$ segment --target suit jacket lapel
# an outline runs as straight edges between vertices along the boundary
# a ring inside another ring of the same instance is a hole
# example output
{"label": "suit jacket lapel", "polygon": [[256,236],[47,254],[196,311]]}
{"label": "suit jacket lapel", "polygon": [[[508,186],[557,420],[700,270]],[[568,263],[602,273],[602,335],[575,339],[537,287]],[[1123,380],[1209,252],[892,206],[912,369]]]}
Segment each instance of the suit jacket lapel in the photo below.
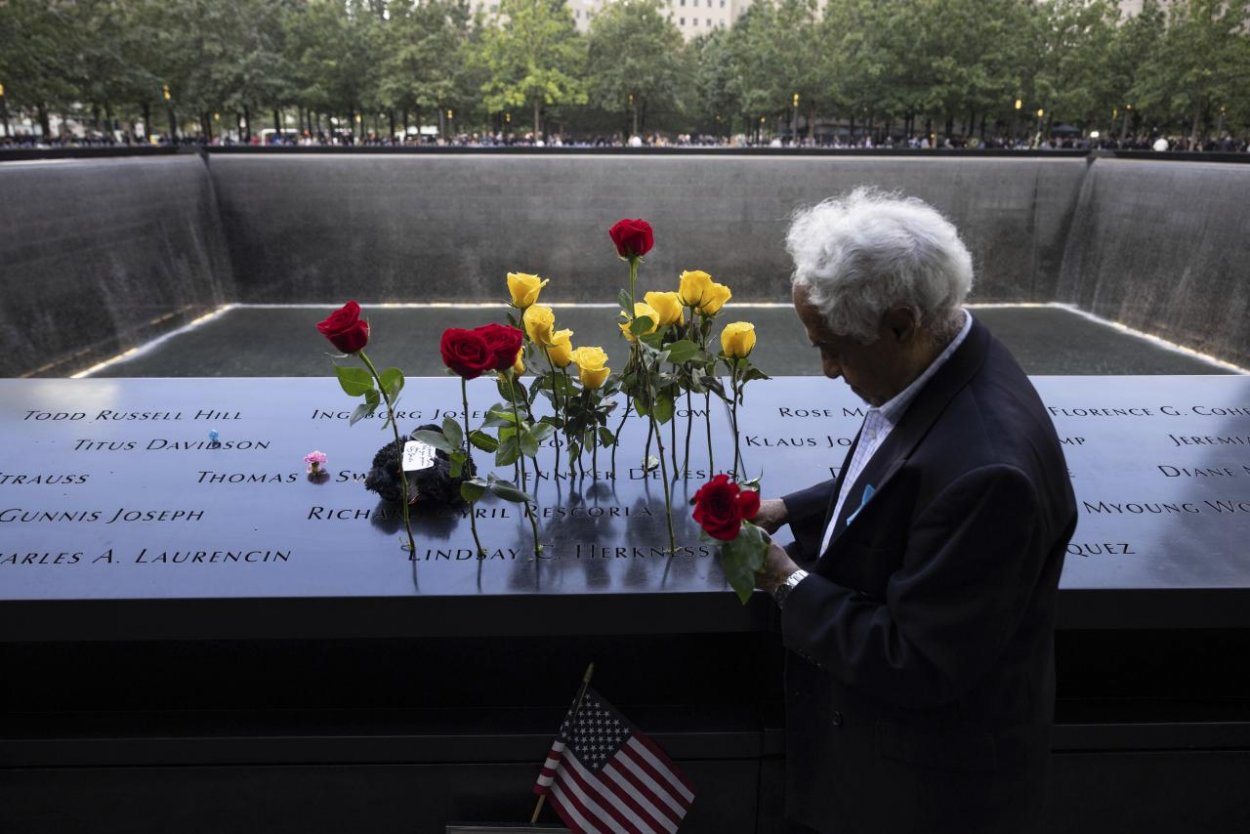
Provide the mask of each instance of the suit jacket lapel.
{"label": "suit jacket lapel", "polygon": [[[915,447],[924,437],[950,401],[975,375],[985,361],[991,337],[988,330],[975,319],[967,338],[917,394],[898,423],[858,477],[850,486],[835,528],[827,553],[834,550],[836,543],[847,527],[847,517],[861,507],[865,486],[872,484],[874,501],[905,463]],[[845,463],[837,483],[840,487],[847,468]],[[834,489],[835,501],[840,489]]]}

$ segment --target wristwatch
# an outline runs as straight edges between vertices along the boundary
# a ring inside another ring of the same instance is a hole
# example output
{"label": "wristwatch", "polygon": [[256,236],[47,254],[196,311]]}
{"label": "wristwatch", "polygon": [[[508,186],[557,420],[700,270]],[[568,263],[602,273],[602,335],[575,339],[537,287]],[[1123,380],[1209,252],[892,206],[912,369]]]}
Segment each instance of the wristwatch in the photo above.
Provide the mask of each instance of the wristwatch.
{"label": "wristwatch", "polygon": [[808,576],[808,572],[802,569],[797,569],[792,573],[780,584],[776,588],[773,593],[773,597],[779,608],[783,608],[786,600],[789,595],[793,590],[802,580]]}

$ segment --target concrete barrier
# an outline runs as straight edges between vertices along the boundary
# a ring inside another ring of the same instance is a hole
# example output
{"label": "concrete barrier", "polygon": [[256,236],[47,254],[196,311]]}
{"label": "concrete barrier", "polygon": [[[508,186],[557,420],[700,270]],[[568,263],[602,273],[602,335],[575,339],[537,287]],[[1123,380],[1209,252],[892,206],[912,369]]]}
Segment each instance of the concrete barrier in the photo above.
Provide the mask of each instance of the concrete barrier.
{"label": "concrete barrier", "polygon": [[651,289],[674,287],[681,270],[699,268],[730,284],[740,300],[787,300],[790,265],[782,243],[793,210],[866,183],[921,197],[944,211],[962,230],[979,268],[978,300],[1021,301],[1052,297],[1086,162],[1083,158],[1004,158],[688,155],[629,156],[563,155],[228,155],[209,158],[242,302],[331,302],[353,297],[363,302],[504,299],[507,271],[537,272],[553,280],[544,297],[560,301],[613,301],[624,271],[614,256],[606,230],[620,217],[645,217],[656,229],[656,245],[641,274],[642,286]]}
{"label": "concrete barrier", "polygon": [[143,342],[220,305],[236,294],[208,173],[198,156],[185,155],[147,158],[33,161],[0,163],[0,376],[64,375]]}
{"label": "concrete barrier", "polygon": [[978,276],[973,301],[1062,301],[1240,364],[1250,364],[1250,285],[1244,280],[1250,249],[1245,231],[1250,165],[1058,156],[889,156],[690,154],[642,155],[547,154],[236,153],[150,158],[0,163],[0,375],[63,374],[146,340],[224,302],[504,301],[506,271],[533,271],[553,279],[543,298],[556,301],[612,301],[625,276],[605,232],[620,217],[646,217],[656,228],[656,245],[641,274],[642,290],[674,287],[680,270],[702,268],[733,287],[738,300],[785,301],[790,267],[781,242],[792,211],[865,183],[919,197],[938,207],[959,227],[974,256]]}
{"label": "concrete barrier", "polygon": [[1250,165],[1186,162],[1097,159],[1082,185],[1077,218],[1069,236],[1056,298],[1096,314],[1238,364],[1250,365]]}

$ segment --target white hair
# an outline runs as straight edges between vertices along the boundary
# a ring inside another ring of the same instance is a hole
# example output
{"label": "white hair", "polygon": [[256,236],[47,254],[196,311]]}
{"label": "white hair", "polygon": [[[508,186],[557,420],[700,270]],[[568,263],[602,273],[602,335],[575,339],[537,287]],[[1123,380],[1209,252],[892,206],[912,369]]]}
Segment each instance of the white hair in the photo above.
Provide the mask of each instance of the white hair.
{"label": "white hair", "polygon": [[834,333],[849,336],[867,344],[876,340],[882,316],[893,307],[910,308],[922,330],[939,339],[947,336],[960,320],[957,314],[973,283],[972,258],[953,225],[936,210],[921,200],[862,186],[847,194],[796,212],[787,234],[787,249],[794,261],[793,288],[803,290]]}

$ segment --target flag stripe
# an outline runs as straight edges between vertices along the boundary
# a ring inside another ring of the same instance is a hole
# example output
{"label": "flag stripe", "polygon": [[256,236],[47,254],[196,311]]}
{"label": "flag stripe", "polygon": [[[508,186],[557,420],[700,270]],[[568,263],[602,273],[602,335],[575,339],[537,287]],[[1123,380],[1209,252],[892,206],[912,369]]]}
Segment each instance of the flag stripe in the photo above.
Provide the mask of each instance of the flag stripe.
{"label": "flag stripe", "polygon": [[551,803],[561,818],[570,829],[578,834],[600,834],[600,829],[596,827],[585,819],[584,810],[577,806],[576,801],[564,792],[561,783],[557,782],[552,788]]}
{"label": "flag stripe", "polygon": [[627,743],[644,755],[652,765],[656,772],[664,778],[687,803],[692,802],[694,797],[693,790],[680,776],[679,772],[670,759],[648,738],[635,733]]}
{"label": "flag stripe", "polygon": [[544,793],[546,791],[537,791],[539,787],[546,788],[551,785],[558,769],[564,748],[564,744],[557,739],[553,745],[543,766],[536,787],[536,792]]}
{"label": "flag stripe", "polygon": [[577,800],[579,806],[585,809],[586,813],[616,834],[635,834],[618,822],[616,816],[605,811],[595,795],[579,782],[575,767],[567,767],[561,770],[559,784],[566,794]]}
{"label": "flag stripe", "polygon": [[636,756],[630,746],[626,745],[622,750],[623,755],[617,758],[628,770],[635,777],[648,787],[649,791],[676,813],[678,820],[684,815],[685,808],[648,772],[649,765]]}
{"label": "flag stripe", "polygon": [[614,762],[610,762],[601,772],[605,786],[619,796],[633,808],[651,825],[652,829],[665,831],[675,834],[677,826],[670,818],[658,809],[642,792],[638,790],[621,775]]}
{"label": "flag stripe", "polygon": [[613,762],[613,766],[621,776],[634,787],[638,794],[646,798],[658,812],[670,820],[675,824],[680,822],[684,814],[684,810],[673,810],[671,797],[660,797],[640,776],[634,764],[624,755],[618,755]]}
{"label": "flag stripe", "polygon": [[632,834],[651,834],[655,829],[617,796],[605,790],[603,781],[587,771],[576,759],[570,759],[564,775],[586,795],[590,797],[600,806],[606,809],[610,817],[618,822]]}

